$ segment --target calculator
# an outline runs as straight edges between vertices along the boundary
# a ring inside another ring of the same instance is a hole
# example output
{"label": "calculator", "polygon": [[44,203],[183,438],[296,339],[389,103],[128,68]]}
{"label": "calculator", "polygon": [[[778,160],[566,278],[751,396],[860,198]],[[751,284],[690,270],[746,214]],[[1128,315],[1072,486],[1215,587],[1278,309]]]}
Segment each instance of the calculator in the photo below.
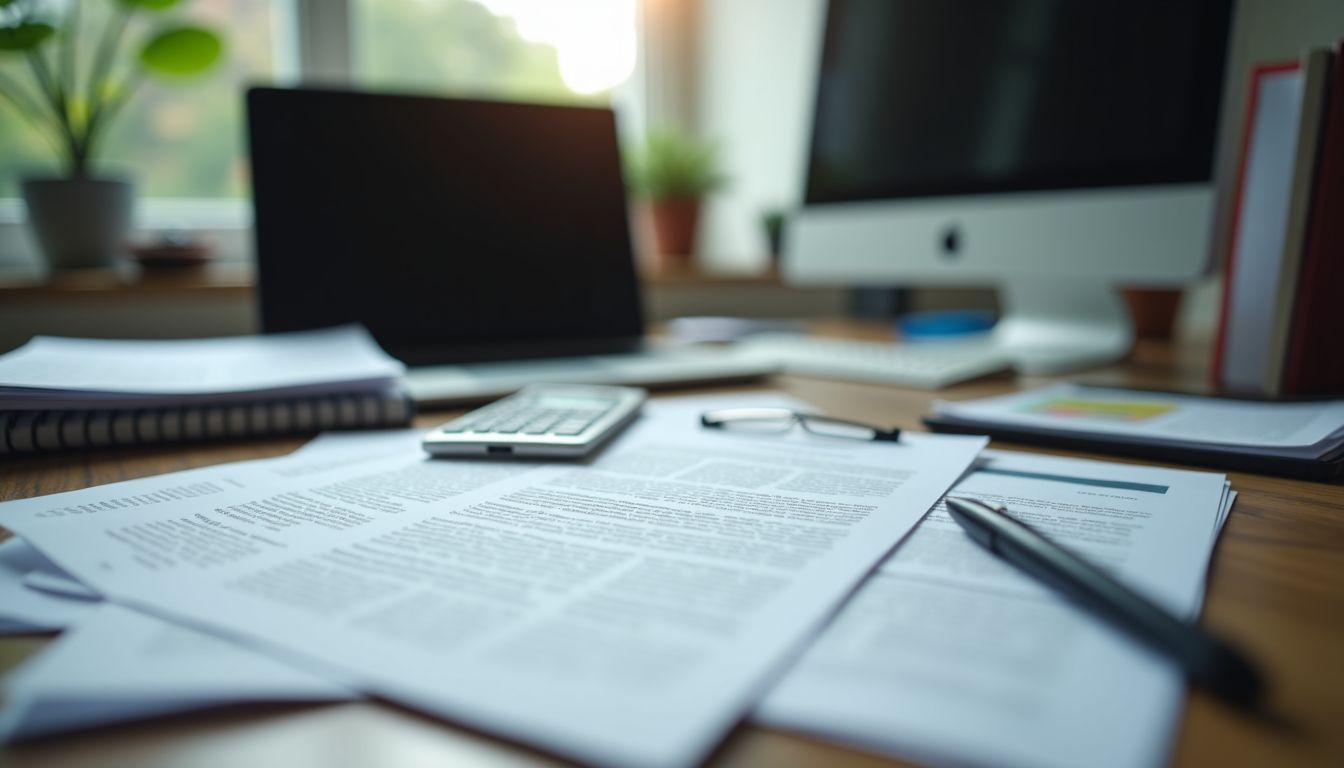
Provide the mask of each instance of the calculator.
{"label": "calculator", "polygon": [[618,433],[636,417],[648,393],[640,388],[588,385],[534,384],[504,398],[470,412],[427,433],[421,442],[425,450],[434,456],[473,456],[574,458],[586,455]]}

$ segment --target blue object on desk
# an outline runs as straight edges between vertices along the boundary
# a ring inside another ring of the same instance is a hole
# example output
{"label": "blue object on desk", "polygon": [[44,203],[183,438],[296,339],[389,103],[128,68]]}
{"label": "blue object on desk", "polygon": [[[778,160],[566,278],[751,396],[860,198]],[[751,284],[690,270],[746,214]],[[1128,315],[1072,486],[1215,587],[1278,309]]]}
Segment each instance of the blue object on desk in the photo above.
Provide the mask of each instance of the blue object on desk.
{"label": "blue object on desk", "polygon": [[955,310],[912,313],[897,320],[897,328],[903,338],[909,341],[934,340],[950,340],[960,337],[984,333],[992,329],[997,319],[995,313],[987,310]]}

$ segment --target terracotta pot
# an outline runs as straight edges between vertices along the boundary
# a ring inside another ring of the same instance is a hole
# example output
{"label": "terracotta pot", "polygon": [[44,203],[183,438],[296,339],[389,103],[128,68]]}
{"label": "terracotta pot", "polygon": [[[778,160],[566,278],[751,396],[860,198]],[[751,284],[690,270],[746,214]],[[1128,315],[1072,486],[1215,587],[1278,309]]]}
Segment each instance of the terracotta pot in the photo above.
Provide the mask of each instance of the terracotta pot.
{"label": "terracotta pot", "polygon": [[75,179],[27,179],[22,182],[22,192],[27,206],[28,220],[48,264],[52,270],[109,267],[123,250],[130,230],[134,192],[131,182],[122,180],[79,178]]}
{"label": "terracotta pot", "polygon": [[1179,310],[1182,293],[1181,289],[1153,289],[1125,288],[1123,294],[1134,323],[1136,337],[1148,339],[1169,339],[1173,336],[1176,317]]}
{"label": "terracotta pot", "polygon": [[651,202],[651,208],[657,253],[665,259],[672,260],[688,261],[693,253],[700,210],[700,201],[695,199],[666,199]]}

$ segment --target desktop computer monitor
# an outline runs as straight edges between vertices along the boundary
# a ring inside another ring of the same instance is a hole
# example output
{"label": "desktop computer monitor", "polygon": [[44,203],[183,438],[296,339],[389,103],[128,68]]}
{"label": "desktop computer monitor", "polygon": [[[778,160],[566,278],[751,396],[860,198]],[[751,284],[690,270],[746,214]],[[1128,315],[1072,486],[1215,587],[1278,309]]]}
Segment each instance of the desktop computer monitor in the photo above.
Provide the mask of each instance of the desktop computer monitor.
{"label": "desktop computer monitor", "polygon": [[1003,310],[992,337],[1022,372],[1055,372],[1123,357],[1132,342],[1132,327],[1117,288],[1120,284],[1179,285],[1205,272],[1209,263],[1215,195],[1213,176],[1231,9],[1231,0],[832,0],[827,11],[803,206],[790,223],[782,271],[789,282],[874,286],[994,284]]}

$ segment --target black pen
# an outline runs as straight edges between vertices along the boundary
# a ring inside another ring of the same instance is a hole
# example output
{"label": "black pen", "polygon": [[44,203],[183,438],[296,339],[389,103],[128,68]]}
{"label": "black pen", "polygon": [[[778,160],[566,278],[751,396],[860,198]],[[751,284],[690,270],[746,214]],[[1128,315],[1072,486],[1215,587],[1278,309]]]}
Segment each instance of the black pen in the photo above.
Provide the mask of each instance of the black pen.
{"label": "black pen", "polygon": [[1008,562],[1093,610],[1106,620],[1179,663],[1189,680],[1236,706],[1254,710],[1264,689],[1261,677],[1249,661],[1223,641],[1183,621],[1008,515],[1006,509],[971,499],[949,497],[945,500],[950,515],[975,541]]}

